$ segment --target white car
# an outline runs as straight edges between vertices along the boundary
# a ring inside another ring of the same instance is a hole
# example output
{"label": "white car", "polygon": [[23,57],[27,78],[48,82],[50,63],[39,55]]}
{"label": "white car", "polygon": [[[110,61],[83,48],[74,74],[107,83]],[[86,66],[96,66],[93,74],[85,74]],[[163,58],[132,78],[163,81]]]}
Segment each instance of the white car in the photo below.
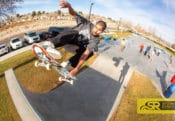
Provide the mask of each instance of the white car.
{"label": "white car", "polygon": [[12,49],[17,49],[22,47],[23,46],[23,42],[20,38],[16,37],[17,38],[12,38],[10,41],[10,45]]}
{"label": "white car", "polygon": [[9,49],[7,45],[5,44],[0,44],[0,55],[2,55],[9,52]]}
{"label": "white car", "polygon": [[28,42],[27,43],[31,44],[35,42],[39,42],[40,40],[40,39],[39,35],[35,32],[31,32],[33,31],[25,33],[24,34],[24,40]]}

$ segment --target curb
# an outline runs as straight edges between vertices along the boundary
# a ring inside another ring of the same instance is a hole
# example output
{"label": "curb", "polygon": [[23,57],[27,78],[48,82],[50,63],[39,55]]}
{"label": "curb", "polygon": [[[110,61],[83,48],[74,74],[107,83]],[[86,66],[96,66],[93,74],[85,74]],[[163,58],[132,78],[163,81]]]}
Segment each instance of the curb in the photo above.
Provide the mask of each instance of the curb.
{"label": "curb", "polygon": [[23,121],[42,121],[41,119],[32,107],[28,101],[21,88],[18,82],[14,73],[13,69],[8,69],[10,70],[5,71],[5,76],[7,84],[9,91],[9,92],[14,103],[18,113],[20,116],[22,120]]}

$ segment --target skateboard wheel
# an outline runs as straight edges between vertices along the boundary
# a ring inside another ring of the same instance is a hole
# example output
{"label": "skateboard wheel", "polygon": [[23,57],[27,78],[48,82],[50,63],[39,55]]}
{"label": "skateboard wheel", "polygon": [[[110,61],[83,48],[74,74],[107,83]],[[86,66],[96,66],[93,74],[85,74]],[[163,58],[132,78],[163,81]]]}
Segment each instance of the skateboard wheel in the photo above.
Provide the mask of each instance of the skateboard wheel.
{"label": "skateboard wheel", "polygon": [[39,62],[37,61],[35,61],[35,65],[34,63],[35,67],[38,67],[39,66]]}
{"label": "skateboard wheel", "polygon": [[73,80],[72,81],[71,79],[70,84],[73,85]]}
{"label": "skateboard wheel", "polygon": [[61,81],[62,81],[62,77],[59,77],[58,80]]}
{"label": "skateboard wheel", "polygon": [[50,64],[46,64],[46,69],[49,70],[50,70]]}

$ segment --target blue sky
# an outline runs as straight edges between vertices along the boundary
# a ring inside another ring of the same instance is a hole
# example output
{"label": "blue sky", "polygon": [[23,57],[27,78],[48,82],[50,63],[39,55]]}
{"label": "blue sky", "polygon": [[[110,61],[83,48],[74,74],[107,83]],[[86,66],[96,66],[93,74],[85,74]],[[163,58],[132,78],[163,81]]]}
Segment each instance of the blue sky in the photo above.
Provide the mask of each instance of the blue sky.
{"label": "blue sky", "polygon": [[[89,12],[90,3],[93,2],[94,4],[92,9],[92,13],[102,15],[106,17],[110,17],[114,19],[119,20],[120,19],[129,21],[134,24],[136,25],[138,24],[145,28],[146,30],[151,31],[155,31],[156,34],[170,43],[175,43],[175,0],[68,0],[72,5],[75,10],[80,11],[87,13]],[[59,0],[24,0],[24,3],[18,4],[19,8],[17,10],[18,13],[26,13],[34,11],[54,11],[60,9],[60,7],[58,5]],[[61,9],[61,10],[66,11],[62,9]]]}

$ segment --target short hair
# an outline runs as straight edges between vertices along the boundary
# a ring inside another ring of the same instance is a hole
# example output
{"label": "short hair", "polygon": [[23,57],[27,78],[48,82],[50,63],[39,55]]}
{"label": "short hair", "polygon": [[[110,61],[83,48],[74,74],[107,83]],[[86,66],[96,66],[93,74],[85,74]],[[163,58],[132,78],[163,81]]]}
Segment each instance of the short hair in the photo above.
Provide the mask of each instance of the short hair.
{"label": "short hair", "polygon": [[106,24],[107,23],[101,20],[99,21],[97,21],[96,24],[97,26],[97,24],[101,26],[102,26],[103,30],[105,30],[107,26]]}

